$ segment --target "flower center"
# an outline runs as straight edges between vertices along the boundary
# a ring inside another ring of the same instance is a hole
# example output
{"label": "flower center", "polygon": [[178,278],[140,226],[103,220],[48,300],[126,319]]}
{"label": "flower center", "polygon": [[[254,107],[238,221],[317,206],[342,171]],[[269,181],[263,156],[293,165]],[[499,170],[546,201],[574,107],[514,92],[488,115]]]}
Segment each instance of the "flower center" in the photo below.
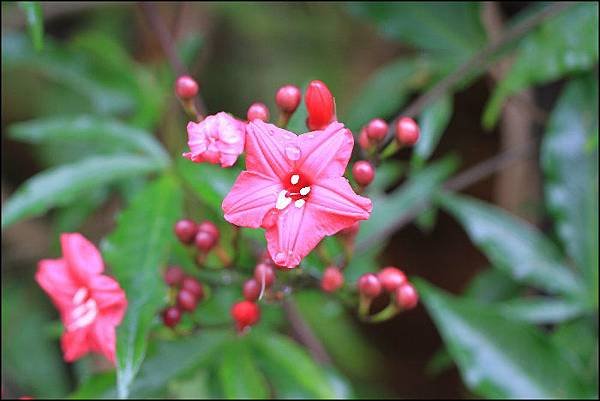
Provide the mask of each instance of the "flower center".
{"label": "flower center", "polygon": [[311,189],[310,182],[301,174],[297,172],[291,172],[284,178],[283,185],[284,189],[279,194],[276,205],[276,209],[282,210],[292,202],[294,202],[294,206],[298,208],[302,208],[310,195]]}
{"label": "flower center", "polygon": [[92,324],[98,314],[98,308],[95,300],[90,297],[89,291],[86,287],[82,287],[77,290],[72,299],[73,307],[68,316],[67,331],[73,331]]}

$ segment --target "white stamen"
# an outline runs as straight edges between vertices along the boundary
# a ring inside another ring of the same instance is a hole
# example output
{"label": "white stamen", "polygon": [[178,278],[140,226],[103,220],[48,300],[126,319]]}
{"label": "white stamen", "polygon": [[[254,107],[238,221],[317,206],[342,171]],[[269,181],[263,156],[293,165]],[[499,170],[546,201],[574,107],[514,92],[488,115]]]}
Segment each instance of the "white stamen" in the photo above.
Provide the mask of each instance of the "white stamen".
{"label": "white stamen", "polygon": [[310,192],[311,188],[307,186],[308,187],[304,187],[299,190],[301,191],[299,191],[302,196],[305,196]]}
{"label": "white stamen", "polygon": [[282,190],[279,194],[276,203],[276,209],[282,210],[288,206],[292,201],[292,199],[287,197],[286,196],[287,191],[286,190]]}
{"label": "white stamen", "polygon": [[292,185],[296,185],[299,181],[300,178],[299,175],[292,175],[290,180]]}
{"label": "white stamen", "polygon": [[295,204],[294,202],[296,208],[300,208],[304,206],[305,202],[305,200],[303,199],[299,199],[295,201]]}
{"label": "white stamen", "polygon": [[92,323],[95,319],[97,315],[98,311],[96,303],[93,299],[88,300],[88,301],[74,309],[71,313],[71,317],[73,321],[67,326],[67,331],[72,331],[86,326]]}
{"label": "white stamen", "polygon": [[84,287],[82,287],[78,289],[74,295],[72,300],[73,304],[78,305],[82,303],[86,297],[87,297],[88,293],[87,289]]}

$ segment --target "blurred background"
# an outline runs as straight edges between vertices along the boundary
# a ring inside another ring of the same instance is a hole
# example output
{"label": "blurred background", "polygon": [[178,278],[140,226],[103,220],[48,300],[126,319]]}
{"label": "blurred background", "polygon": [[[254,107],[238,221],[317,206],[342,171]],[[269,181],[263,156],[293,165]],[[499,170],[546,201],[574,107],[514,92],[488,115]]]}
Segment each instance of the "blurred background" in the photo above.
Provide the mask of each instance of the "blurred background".
{"label": "blurred background", "polygon": [[[111,2],[42,2],[43,44],[38,52],[28,32],[27,11],[15,2],[2,2],[2,203],[28,179],[46,168],[73,161],[96,150],[79,143],[46,143],[38,147],[9,135],[11,125],[28,120],[89,114],[121,118],[154,133],[173,156],[184,148],[186,119],[171,89],[179,68],[183,68],[199,81],[201,94],[210,114],[225,110],[243,118],[250,103],[261,101],[275,111],[274,93],[287,82],[302,86],[312,79],[325,81],[335,96],[339,119],[356,133],[374,116],[390,120],[419,96],[520,22],[557,3],[511,2],[483,3],[363,3],[159,2],[155,3]],[[568,18],[563,32],[572,32],[565,44],[557,43],[550,28],[528,30],[540,46],[513,41],[499,51],[484,56],[486,62],[494,60],[493,66],[474,69],[454,87],[449,113],[427,158],[434,162],[451,155],[461,162],[453,175],[468,171],[478,178],[466,177],[460,193],[491,203],[535,226],[562,250],[566,248],[544,201],[544,175],[540,161],[540,145],[554,106],[568,82],[579,74],[589,74],[595,82],[597,107],[598,7],[592,3],[582,3],[580,13]],[[111,193],[106,188],[90,191],[78,207],[61,207],[39,217],[20,221],[2,231],[2,386],[4,396],[57,397],[72,393],[88,371],[78,364],[68,366],[62,362],[58,340],[61,328],[57,313],[32,278],[39,260],[59,252],[57,240],[60,232],[77,229],[96,244],[115,228],[115,215],[136,191],[135,185],[123,185]],[[434,321],[422,303],[416,309],[381,324],[364,324],[349,313],[328,331],[318,333],[356,397],[369,396],[419,398],[469,398],[475,395],[507,395],[501,392],[470,389],[447,351]],[[394,265],[451,293],[477,292],[472,280],[491,267],[490,259],[460,222],[444,209],[435,208],[391,229],[377,266]],[[504,86],[503,100],[496,100],[497,124],[481,121],[498,86],[511,72],[511,64],[520,62],[523,52],[554,71],[523,74]],[[510,294],[544,294],[528,286],[515,288],[504,275],[491,277],[486,287],[478,288],[484,298],[494,291],[509,299]],[[598,361],[597,300],[588,348]],[[336,333],[346,325],[352,326],[353,335],[336,346]],[[393,156],[393,163],[408,163],[414,156],[407,148]],[[366,347],[377,367],[363,367],[359,351]],[[397,176],[384,189],[389,195],[405,181]],[[596,247],[595,269],[597,273],[597,239],[589,228],[580,227]],[[538,325],[544,333],[552,332],[555,321]],[[597,163],[592,174],[597,209]],[[597,109],[592,134],[597,152]],[[555,59],[571,51],[575,52],[568,61]],[[183,384],[170,395],[184,396]],[[161,39],[182,63],[179,67]],[[482,165],[499,154],[501,158]]]}

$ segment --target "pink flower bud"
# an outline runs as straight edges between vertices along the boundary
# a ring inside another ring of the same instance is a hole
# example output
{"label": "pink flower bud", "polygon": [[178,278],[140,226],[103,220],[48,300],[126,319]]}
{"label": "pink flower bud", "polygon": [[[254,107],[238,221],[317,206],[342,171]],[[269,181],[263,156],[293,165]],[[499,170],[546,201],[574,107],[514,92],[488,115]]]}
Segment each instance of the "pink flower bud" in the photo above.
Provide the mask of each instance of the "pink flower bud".
{"label": "pink flower bud", "polygon": [[248,326],[254,325],[259,321],[260,317],[260,309],[256,303],[245,300],[234,304],[231,309],[231,314],[236,323],[238,330],[241,331]]}
{"label": "pink flower bud", "polygon": [[420,130],[418,124],[411,118],[407,117],[403,117],[398,120],[396,127],[396,137],[400,144],[411,146],[417,143],[420,136]]}
{"label": "pink flower bud", "polygon": [[297,108],[300,103],[301,99],[301,92],[299,88],[293,85],[285,85],[278,90],[276,94],[276,103],[280,110],[286,113],[293,113]]}
{"label": "pink flower bud", "polygon": [[383,119],[377,118],[370,121],[365,130],[368,137],[370,139],[377,142],[384,139],[388,131],[388,125]]}
{"label": "pink flower bud", "polygon": [[417,292],[413,285],[406,283],[397,288],[395,293],[397,305],[401,308],[405,310],[412,309],[417,305],[419,297]]}
{"label": "pink flower bud", "polygon": [[247,118],[250,122],[257,119],[267,122],[269,119],[269,110],[265,104],[257,102],[252,104],[249,108],[247,112]]}
{"label": "pink flower bud", "polygon": [[373,181],[375,173],[374,169],[371,164],[367,161],[357,161],[353,166],[352,170],[353,176],[357,183],[363,187],[369,185]]}
{"label": "pink flower bud", "polygon": [[198,94],[199,87],[196,81],[189,76],[185,75],[179,77],[176,81],[175,85],[175,89],[176,95],[180,98],[184,100],[190,99],[194,97]]}
{"label": "pink flower bud", "polygon": [[368,298],[374,298],[380,295],[382,290],[382,286],[380,281],[376,275],[371,273],[366,273],[359,277],[357,285],[360,293],[364,296]]}
{"label": "pink flower bud", "polygon": [[344,281],[344,277],[340,269],[334,266],[330,266],[325,269],[321,282],[321,288],[326,292],[333,292],[343,286]]}
{"label": "pink flower bud", "polygon": [[378,277],[384,289],[389,292],[393,292],[402,285],[406,283],[406,276],[402,271],[395,267],[387,267],[378,272]]}

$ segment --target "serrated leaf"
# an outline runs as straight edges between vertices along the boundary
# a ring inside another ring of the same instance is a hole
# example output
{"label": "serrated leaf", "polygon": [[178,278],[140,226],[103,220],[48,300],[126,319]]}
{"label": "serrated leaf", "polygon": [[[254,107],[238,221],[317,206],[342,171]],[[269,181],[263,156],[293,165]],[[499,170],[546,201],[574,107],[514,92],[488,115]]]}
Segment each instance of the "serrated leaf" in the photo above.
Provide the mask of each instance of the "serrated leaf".
{"label": "serrated leaf", "polygon": [[37,52],[43,49],[43,38],[44,34],[43,15],[40,2],[34,1],[19,1],[18,4],[20,8],[24,11],[26,18],[29,35]]}
{"label": "serrated leaf", "polygon": [[510,70],[498,84],[486,106],[483,116],[483,123],[486,128],[491,128],[496,122],[500,114],[504,102],[507,97],[528,87],[553,81],[565,75],[581,72],[591,68],[598,62],[598,4],[594,2],[583,2],[572,6],[558,15],[541,24],[537,29],[524,38],[518,47],[516,58]]}
{"label": "serrated leaf", "polygon": [[538,287],[553,293],[559,292],[570,295],[575,298],[581,297],[582,284],[577,277],[562,261],[562,256],[556,247],[540,232],[534,227],[497,207],[472,199],[462,196],[446,194],[439,197],[439,201],[443,208],[455,217],[462,225],[471,239],[488,258],[493,266],[506,272],[516,281]]}
{"label": "serrated leaf", "polygon": [[125,154],[107,156],[96,156],[80,161],[43,171],[28,180],[16,190],[3,206],[2,221],[2,230],[21,219],[41,215],[51,208],[68,204],[87,191],[127,177],[145,174],[159,170],[163,167],[147,157]]}
{"label": "serrated leaf", "polygon": [[373,203],[373,212],[368,220],[361,222],[361,227],[356,242],[357,251],[363,251],[385,239],[398,221],[404,218],[405,214],[428,202],[433,195],[437,192],[441,184],[455,169],[457,164],[454,158],[447,158],[431,165],[413,176],[399,188],[387,196],[376,195],[372,197]]}
{"label": "serrated leaf", "polygon": [[269,394],[268,387],[264,377],[255,364],[249,348],[251,345],[247,338],[239,338],[229,342],[223,347],[218,373],[224,396],[228,399],[247,399],[266,398]]}
{"label": "serrated leaf", "polygon": [[456,362],[466,385],[477,394],[493,398],[568,398],[589,396],[584,384],[577,374],[568,368],[567,362],[560,351],[551,340],[533,325],[509,319],[489,305],[482,305],[477,302],[452,296],[442,291],[421,279],[414,280],[419,291],[421,298],[438,329],[450,353]]}
{"label": "serrated leaf", "polygon": [[155,159],[161,166],[165,166],[169,160],[168,155],[160,144],[151,134],[141,129],[133,127],[115,120],[89,115],[81,115],[72,117],[47,117],[14,124],[9,127],[9,134],[14,139],[35,144],[43,144],[51,142],[78,142],[85,143],[95,149],[99,147],[112,151],[134,151],[141,152]]}
{"label": "serrated leaf", "polygon": [[587,145],[591,139],[598,136],[598,83],[596,73],[572,81],[566,86],[553,111],[542,144],[540,158],[545,177],[544,190],[548,208],[555,220],[556,230],[568,253],[582,273],[589,288],[590,304],[598,305],[598,148],[587,149]]}
{"label": "serrated leaf", "polygon": [[165,292],[160,271],[167,259],[169,249],[174,239],[172,228],[177,218],[181,217],[182,203],[182,194],[180,188],[171,176],[164,176],[151,184],[135,197],[131,204],[119,217],[117,227],[102,244],[104,258],[124,290],[128,300],[128,307],[124,320],[117,329],[117,373],[119,397],[127,397],[130,391],[130,387],[140,367],[145,355],[150,327],[159,307],[162,303]]}

